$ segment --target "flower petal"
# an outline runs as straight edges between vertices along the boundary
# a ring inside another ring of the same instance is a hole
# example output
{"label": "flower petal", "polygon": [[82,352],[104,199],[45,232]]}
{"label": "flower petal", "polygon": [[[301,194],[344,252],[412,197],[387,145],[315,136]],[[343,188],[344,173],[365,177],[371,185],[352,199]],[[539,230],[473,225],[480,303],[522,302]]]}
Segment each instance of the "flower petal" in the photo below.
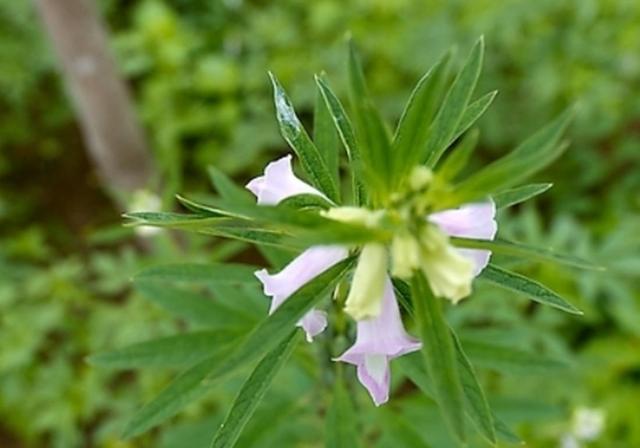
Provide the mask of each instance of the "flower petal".
{"label": "flower petal", "polygon": [[[439,212],[429,215],[428,220],[439,226],[441,230],[450,236],[492,240],[494,239],[497,231],[497,224],[495,220],[496,209],[495,204],[491,199],[487,202],[468,204],[455,209],[447,210]],[[489,261],[491,255],[491,251],[474,249],[457,249],[462,255],[474,262],[474,275],[476,276],[485,268]]]}
{"label": "flower petal", "polygon": [[268,164],[264,171],[264,175],[253,179],[246,186],[257,198],[257,203],[261,205],[275,205],[289,197],[301,194],[315,194],[326,198],[326,196],[312,186],[297,178],[293,172],[291,163],[292,159],[292,155],[288,155]]}
{"label": "flower petal", "polygon": [[366,355],[363,362],[357,366],[357,375],[360,382],[367,390],[372,398],[376,406],[380,406],[388,401],[389,397],[390,372],[389,367],[389,360],[387,356],[383,355]]}
{"label": "flower petal", "polygon": [[[344,259],[348,256],[348,249],[338,246],[315,246],[306,250],[296,258],[277,274],[270,274],[264,269],[255,272],[256,277],[261,281],[265,295],[271,296],[272,300],[269,313],[273,313],[284,301],[304,285],[320,274]],[[319,311],[312,309],[303,317],[299,323],[307,333],[307,339],[310,340],[326,328],[326,315]]]}

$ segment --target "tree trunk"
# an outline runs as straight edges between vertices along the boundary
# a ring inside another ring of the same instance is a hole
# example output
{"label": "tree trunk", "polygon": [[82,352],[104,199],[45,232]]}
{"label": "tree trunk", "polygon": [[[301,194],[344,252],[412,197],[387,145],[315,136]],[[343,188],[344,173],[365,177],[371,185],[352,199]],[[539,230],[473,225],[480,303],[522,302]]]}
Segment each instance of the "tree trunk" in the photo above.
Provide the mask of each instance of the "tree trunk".
{"label": "tree trunk", "polygon": [[67,88],[73,100],[78,120],[81,125],[87,149],[105,186],[117,193],[128,193],[149,185],[153,171],[153,163],[146,145],[144,133],[139,124],[127,89],[117,70],[109,49],[106,29],[92,0],[34,0],[59,58]]}

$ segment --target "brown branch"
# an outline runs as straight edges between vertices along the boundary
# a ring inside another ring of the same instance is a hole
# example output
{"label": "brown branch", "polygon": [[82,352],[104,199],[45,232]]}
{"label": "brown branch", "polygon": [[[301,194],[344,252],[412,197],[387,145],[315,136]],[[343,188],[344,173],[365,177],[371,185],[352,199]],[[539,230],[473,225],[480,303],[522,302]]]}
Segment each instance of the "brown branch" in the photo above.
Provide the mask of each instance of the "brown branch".
{"label": "brown branch", "polygon": [[149,185],[153,172],[153,163],[146,145],[144,134],[137,120],[128,91],[117,70],[109,50],[106,28],[102,22],[92,0],[36,0],[35,3],[43,20],[59,59],[67,88],[73,100],[78,120],[81,125],[87,149],[105,187],[116,192],[131,192]]}

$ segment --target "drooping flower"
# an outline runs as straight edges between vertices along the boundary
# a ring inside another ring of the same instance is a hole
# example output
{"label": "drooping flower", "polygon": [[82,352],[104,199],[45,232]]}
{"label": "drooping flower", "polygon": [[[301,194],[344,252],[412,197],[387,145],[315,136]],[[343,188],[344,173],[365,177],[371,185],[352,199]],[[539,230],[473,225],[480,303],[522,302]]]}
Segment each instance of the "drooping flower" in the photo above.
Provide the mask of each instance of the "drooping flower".
{"label": "drooping flower", "polygon": [[[269,313],[273,313],[282,303],[300,288],[320,274],[344,259],[348,256],[348,249],[338,246],[315,246],[306,250],[277,274],[269,274],[265,268],[254,273],[258,279],[262,282],[265,295],[272,297]],[[307,340],[311,342],[313,338],[324,330],[327,324],[326,315],[323,311],[312,309],[298,323],[305,331],[307,335]]]}
{"label": "drooping flower", "polygon": [[293,172],[291,163],[292,159],[291,155],[288,155],[268,164],[264,171],[264,175],[253,179],[246,186],[257,198],[257,203],[261,205],[275,205],[289,197],[301,194],[315,194],[327,198],[321,192],[298,178]]}
{"label": "drooping flower", "polygon": [[384,279],[384,290],[380,313],[377,317],[358,321],[356,343],[335,360],[346,362],[357,366],[357,373],[359,381],[366,387],[375,404],[379,406],[388,400],[390,376],[389,363],[392,359],[420,349],[420,342],[410,337],[406,332],[403,326],[397,302],[390,279],[385,274]]}

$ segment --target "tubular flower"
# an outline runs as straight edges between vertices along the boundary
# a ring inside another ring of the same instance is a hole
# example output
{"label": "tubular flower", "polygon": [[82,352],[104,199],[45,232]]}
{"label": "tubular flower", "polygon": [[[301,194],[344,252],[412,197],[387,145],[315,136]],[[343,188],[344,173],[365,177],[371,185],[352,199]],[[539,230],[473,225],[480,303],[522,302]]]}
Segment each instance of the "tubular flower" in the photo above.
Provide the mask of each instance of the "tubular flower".
{"label": "tubular flower", "polygon": [[413,351],[419,350],[421,346],[420,342],[410,337],[406,332],[403,326],[396,299],[390,279],[385,274],[384,278],[384,290],[380,312],[376,318],[359,320],[357,324],[357,335],[355,344],[335,360],[346,362],[357,366],[358,379],[368,391],[377,407],[386,402],[389,396],[389,384],[390,380],[389,361],[392,359]]}

